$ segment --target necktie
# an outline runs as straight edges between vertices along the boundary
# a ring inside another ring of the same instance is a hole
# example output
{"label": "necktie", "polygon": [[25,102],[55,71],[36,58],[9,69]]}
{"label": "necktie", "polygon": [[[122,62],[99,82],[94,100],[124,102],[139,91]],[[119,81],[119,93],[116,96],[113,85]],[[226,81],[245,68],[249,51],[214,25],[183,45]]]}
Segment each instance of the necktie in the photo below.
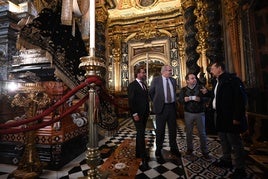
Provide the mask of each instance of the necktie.
{"label": "necktie", "polygon": [[146,90],[146,86],[143,81],[140,81],[140,83],[141,83],[144,90]]}
{"label": "necktie", "polygon": [[166,78],[166,82],[167,92],[167,102],[170,103],[171,103],[171,93],[169,83],[168,78]]}

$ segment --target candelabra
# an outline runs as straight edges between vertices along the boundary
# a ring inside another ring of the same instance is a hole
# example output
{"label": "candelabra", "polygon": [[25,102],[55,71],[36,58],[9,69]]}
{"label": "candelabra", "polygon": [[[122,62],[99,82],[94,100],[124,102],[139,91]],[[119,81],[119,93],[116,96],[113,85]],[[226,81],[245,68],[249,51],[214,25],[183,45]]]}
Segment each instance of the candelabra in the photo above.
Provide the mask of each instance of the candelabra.
{"label": "candelabra", "polygon": [[[98,148],[98,133],[97,129],[98,121],[98,104],[96,104],[98,96],[96,92],[97,88],[96,84],[91,83],[89,91],[88,110],[88,140],[86,157],[89,168],[88,172],[86,177],[81,177],[91,179],[96,178],[106,178],[105,175],[100,173],[97,167],[101,161],[100,154]],[[78,66],[86,71],[85,75],[86,77],[93,76],[97,76],[104,77],[106,70],[104,61],[100,59],[95,56],[95,0],[90,0],[90,6],[89,10],[90,16],[90,43],[89,56],[82,57],[80,58],[81,64]]]}
{"label": "candelabra", "polygon": [[[104,178],[104,174],[100,173],[97,167],[101,162],[100,154],[98,148],[98,133],[97,129],[98,119],[98,104],[95,103],[99,100],[95,100],[98,98],[96,91],[97,91],[97,86],[93,83],[91,84],[90,84],[88,104],[88,140],[86,156],[89,169],[86,177],[81,177],[84,178]],[[93,55],[93,56],[89,56],[83,57],[80,58],[81,62],[82,63],[78,66],[83,69],[87,71],[86,72],[85,76],[89,77],[90,76],[101,76],[105,74],[105,63],[100,60]]]}

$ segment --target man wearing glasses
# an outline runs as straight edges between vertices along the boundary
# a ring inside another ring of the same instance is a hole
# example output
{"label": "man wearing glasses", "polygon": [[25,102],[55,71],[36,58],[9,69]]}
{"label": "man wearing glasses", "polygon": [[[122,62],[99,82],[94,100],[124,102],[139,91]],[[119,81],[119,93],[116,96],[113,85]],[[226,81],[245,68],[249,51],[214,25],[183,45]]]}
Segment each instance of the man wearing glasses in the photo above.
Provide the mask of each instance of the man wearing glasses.
{"label": "man wearing glasses", "polygon": [[177,132],[176,113],[177,109],[176,98],[176,88],[177,84],[175,79],[171,77],[172,75],[172,67],[169,65],[164,65],[161,69],[161,76],[155,77],[152,81],[149,91],[149,95],[153,103],[153,111],[156,115],[156,148],[155,155],[158,163],[162,164],[166,162],[165,161],[162,155],[162,151],[165,134],[165,130],[166,124],[168,125],[169,137],[169,141],[170,151],[174,156],[180,157],[181,155],[178,149],[177,142],[176,143]]}

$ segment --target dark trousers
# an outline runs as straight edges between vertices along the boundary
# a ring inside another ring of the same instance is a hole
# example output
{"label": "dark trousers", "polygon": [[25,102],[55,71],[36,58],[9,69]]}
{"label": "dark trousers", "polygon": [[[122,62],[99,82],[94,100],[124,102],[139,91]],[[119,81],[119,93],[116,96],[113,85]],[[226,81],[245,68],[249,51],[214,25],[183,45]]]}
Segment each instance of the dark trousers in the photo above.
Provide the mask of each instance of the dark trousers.
{"label": "dark trousers", "polygon": [[134,122],[136,129],[136,157],[140,158],[144,158],[143,159],[147,156],[146,150],[145,137],[145,133],[146,125],[148,117],[146,116],[147,117],[143,117],[139,120],[141,121],[134,121]]}
{"label": "dark trousers", "polygon": [[166,122],[168,126],[169,140],[169,144],[171,149],[173,150],[177,150],[178,148],[176,139],[177,135],[177,131],[176,114],[176,110],[175,103],[171,104],[165,104],[163,109],[162,113],[156,114],[156,146],[157,150],[161,150],[163,148],[163,144],[165,136],[165,132]]}

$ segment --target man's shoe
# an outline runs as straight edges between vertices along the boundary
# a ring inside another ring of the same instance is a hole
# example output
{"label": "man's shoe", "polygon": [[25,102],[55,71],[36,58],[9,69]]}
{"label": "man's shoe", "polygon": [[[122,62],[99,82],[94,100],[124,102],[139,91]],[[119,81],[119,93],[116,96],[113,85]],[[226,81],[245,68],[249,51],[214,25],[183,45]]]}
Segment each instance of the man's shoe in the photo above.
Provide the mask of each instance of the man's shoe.
{"label": "man's shoe", "polygon": [[159,164],[163,164],[167,161],[165,161],[162,155],[158,155],[160,156],[156,156],[156,159]]}
{"label": "man's shoe", "polygon": [[210,160],[211,158],[209,155],[209,153],[203,153],[203,158],[207,160]]}
{"label": "man's shoe", "polygon": [[219,161],[216,161],[212,164],[215,166],[221,168],[227,168],[232,169],[233,165],[232,167],[232,162],[230,161],[220,159]]}
{"label": "man's shoe", "polygon": [[155,156],[160,156],[161,154],[162,156],[161,151],[160,149],[156,149],[155,154]]}
{"label": "man's shoe", "polygon": [[172,154],[176,156],[177,157],[181,157],[181,154],[178,149],[171,149],[170,153],[171,151],[171,155]]}
{"label": "man's shoe", "polygon": [[233,179],[246,179],[247,177],[247,172],[246,174],[245,169],[235,169],[235,170],[233,174],[231,174],[230,178]]}
{"label": "man's shoe", "polygon": [[149,160],[150,162],[150,158],[147,154],[144,159],[144,160],[148,162]]}
{"label": "man's shoe", "polygon": [[142,160],[142,163],[139,168],[140,168],[140,170],[144,171],[149,169],[149,166],[147,161],[146,160]]}
{"label": "man's shoe", "polygon": [[163,157],[160,149],[156,149],[155,154],[156,159],[159,164],[164,164],[165,162],[164,158]]}

